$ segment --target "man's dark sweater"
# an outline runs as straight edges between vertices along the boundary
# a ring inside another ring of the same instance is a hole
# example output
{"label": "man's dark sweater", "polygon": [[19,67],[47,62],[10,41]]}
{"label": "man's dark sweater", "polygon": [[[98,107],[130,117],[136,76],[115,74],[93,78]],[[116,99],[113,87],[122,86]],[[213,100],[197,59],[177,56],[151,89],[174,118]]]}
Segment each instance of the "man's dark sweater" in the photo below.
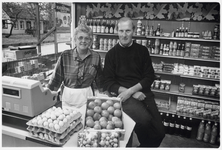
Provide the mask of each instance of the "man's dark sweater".
{"label": "man's dark sweater", "polygon": [[133,44],[129,47],[123,48],[119,43],[115,45],[112,49],[107,52],[105,59],[105,63],[106,65],[104,69],[105,81],[105,85],[106,89],[110,92],[114,92],[117,96],[118,94],[118,90],[120,86],[124,87],[129,88],[133,86],[138,83],[140,83],[141,84],[143,89],[142,92],[147,93],[145,94],[151,93],[150,88],[150,87],[154,80],[154,71],[149,53],[146,47],[136,43],[137,42],[133,42]]}

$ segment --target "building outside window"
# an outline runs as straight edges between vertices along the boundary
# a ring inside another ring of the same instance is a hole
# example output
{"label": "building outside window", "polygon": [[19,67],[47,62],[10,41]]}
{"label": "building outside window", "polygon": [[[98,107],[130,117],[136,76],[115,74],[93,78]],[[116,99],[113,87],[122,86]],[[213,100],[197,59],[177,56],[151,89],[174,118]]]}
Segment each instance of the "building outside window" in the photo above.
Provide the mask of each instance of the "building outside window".
{"label": "building outside window", "polygon": [[16,21],[15,24],[14,29],[18,30],[19,29],[18,25],[18,21]]}
{"label": "building outside window", "polygon": [[7,29],[8,27],[7,20],[2,20],[2,27],[3,29]]}
{"label": "building outside window", "polygon": [[20,29],[24,29],[24,21],[20,21]]}

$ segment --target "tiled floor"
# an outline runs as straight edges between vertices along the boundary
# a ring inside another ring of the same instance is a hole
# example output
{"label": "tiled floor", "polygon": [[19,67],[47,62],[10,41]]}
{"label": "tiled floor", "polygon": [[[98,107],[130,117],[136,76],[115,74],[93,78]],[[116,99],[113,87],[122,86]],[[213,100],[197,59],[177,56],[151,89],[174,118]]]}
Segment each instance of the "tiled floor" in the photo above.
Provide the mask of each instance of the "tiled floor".
{"label": "tiled floor", "polygon": [[174,147],[181,148],[218,148],[219,146],[220,145],[215,145],[208,143],[202,142],[204,141],[199,141],[194,138],[188,139],[190,138],[185,138],[178,136],[167,134],[166,135],[162,142],[160,146],[160,148],[167,148],[172,147],[176,148]]}

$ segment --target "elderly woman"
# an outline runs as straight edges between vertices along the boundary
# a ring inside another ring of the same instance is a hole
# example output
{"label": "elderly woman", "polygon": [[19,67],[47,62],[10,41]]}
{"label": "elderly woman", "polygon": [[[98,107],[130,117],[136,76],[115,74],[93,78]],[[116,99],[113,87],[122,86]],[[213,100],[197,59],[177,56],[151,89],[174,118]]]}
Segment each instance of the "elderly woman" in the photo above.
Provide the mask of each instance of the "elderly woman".
{"label": "elderly woman", "polygon": [[52,76],[47,87],[52,91],[57,91],[61,85],[62,101],[62,107],[74,107],[78,108],[85,104],[88,96],[93,96],[93,92],[91,86],[95,80],[95,82],[98,88],[100,88],[102,76],[102,69],[101,58],[98,53],[91,50],[90,47],[92,43],[92,35],[93,37],[92,29],[85,24],[80,24],[75,30],[74,34],[74,38],[76,46],[74,49],[64,51],[59,58],[56,65]]}

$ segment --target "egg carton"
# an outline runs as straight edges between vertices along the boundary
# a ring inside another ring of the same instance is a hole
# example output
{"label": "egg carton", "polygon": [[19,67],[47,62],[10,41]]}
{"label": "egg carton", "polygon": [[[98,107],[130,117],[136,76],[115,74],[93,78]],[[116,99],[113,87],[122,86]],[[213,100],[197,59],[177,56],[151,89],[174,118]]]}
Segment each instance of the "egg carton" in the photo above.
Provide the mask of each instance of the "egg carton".
{"label": "egg carton", "polygon": [[78,120],[72,122],[71,124],[70,122],[70,126],[62,133],[58,133],[51,131],[47,129],[37,127],[29,126],[27,128],[28,131],[31,132],[38,134],[39,132],[50,135],[53,137],[55,137],[59,139],[63,139],[68,133],[69,135],[69,132],[75,128],[81,121],[82,119],[81,118],[77,119]]}
{"label": "egg carton", "polygon": [[70,123],[77,119],[81,118],[82,114],[80,112],[70,109],[66,109],[68,108],[63,109],[59,107],[57,109],[54,105],[52,108],[50,108],[41,114],[28,121],[26,124],[29,126],[34,127],[38,127],[39,130],[43,130],[45,129],[49,130],[53,132],[60,133],[60,134],[64,132],[70,125]]}
{"label": "egg carton", "polygon": [[76,125],[76,127],[71,130],[65,137],[61,139],[57,137],[55,137],[49,134],[40,132],[37,133],[32,131],[29,132],[31,136],[32,136],[45,142],[51,143],[56,145],[61,146],[65,144],[75,132],[77,132],[82,129],[83,125],[81,122],[80,123]]}

